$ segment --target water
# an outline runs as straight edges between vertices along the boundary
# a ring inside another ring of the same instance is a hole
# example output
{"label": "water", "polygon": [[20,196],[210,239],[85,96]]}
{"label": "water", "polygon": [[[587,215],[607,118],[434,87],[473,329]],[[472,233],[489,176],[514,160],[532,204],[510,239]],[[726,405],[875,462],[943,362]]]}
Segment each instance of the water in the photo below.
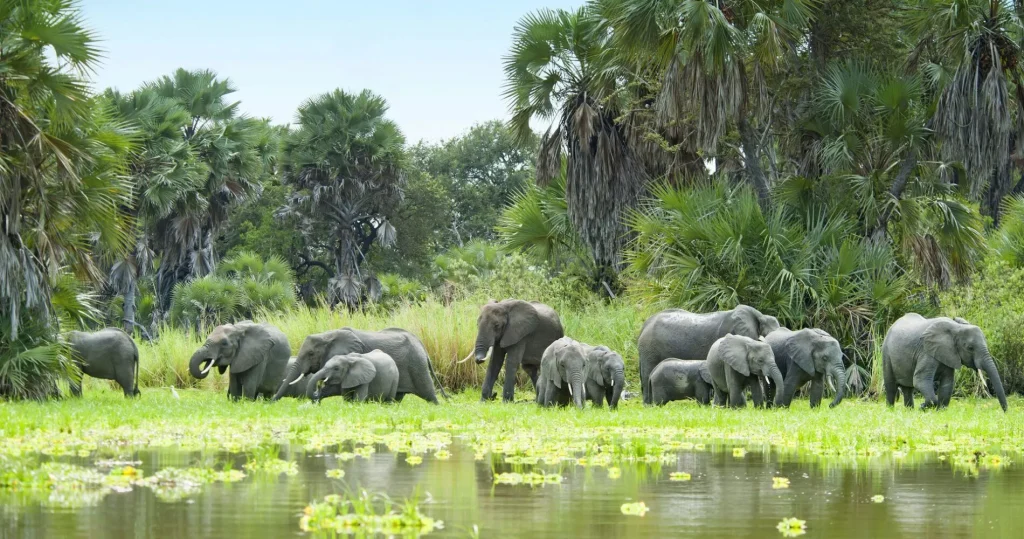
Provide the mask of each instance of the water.
{"label": "water", "polygon": [[[415,467],[381,447],[369,457],[340,462],[335,456],[283,450],[282,459],[298,461],[299,474],[260,479],[252,475],[240,482],[204,485],[199,493],[177,502],[160,501],[150,488],[136,487],[127,493],[111,493],[94,506],[75,509],[54,508],[37,499],[8,493],[0,497],[0,537],[121,538],[302,537],[298,524],[305,505],[328,494],[343,493],[347,487],[386,493],[398,501],[420,489],[422,513],[444,521],[444,528],[425,537],[467,537],[474,524],[483,538],[628,537],[783,537],[774,527],[782,518],[795,517],[807,521],[806,538],[908,537],[1024,537],[1024,466],[1010,465],[997,470],[982,469],[974,476],[957,471],[933,456],[916,457],[913,464],[888,457],[840,464],[802,461],[797,457],[752,451],[739,459],[729,450],[680,452],[678,462],[671,465],[620,464],[621,477],[612,480],[606,468],[574,466],[528,466],[521,469],[561,473],[564,483],[539,487],[494,485],[490,458],[476,462],[472,449],[453,443],[448,461],[427,456]],[[136,453],[146,476],[165,466],[209,466],[212,461],[231,462],[237,470],[246,457],[161,451]],[[622,503],[643,501],[650,511],[642,517],[621,514]],[[671,482],[668,475],[676,470],[692,474],[689,482]],[[790,478],[789,489],[773,489],[773,476]],[[326,470],[341,467],[346,473],[342,480],[326,478]],[[497,471],[512,471],[512,466],[497,463]],[[871,501],[874,495],[884,495],[882,504]]]}

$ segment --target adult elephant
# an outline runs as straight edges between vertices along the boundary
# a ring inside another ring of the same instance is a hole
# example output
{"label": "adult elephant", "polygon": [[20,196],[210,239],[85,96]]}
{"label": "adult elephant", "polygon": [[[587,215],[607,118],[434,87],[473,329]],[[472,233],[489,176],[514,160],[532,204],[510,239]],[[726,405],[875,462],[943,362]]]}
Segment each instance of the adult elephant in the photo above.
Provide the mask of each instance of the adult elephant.
{"label": "adult elephant", "polygon": [[[115,380],[122,389],[126,397],[134,397],[140,395],[138,384],[139,354],[136,344],[128,334],[118,328],[106,328],[95,332],[70,331],[66,336],[72,351],[73,358],[80,368],[83,374],[100,379]],[[70,387],[71,393],[75,396],[81,396],[81,383],[72,383]]]}
{"label": "adult elephant", "polygon": [[254,399],[259,395],[270,397],[278,386],[278,382],[283,376],[290,357],[290,347],[286,337],[277,327],[267,324],[244,321],[234,324],[224,324],[215,328],[204,343],[192,356],[189,366],[190,375],[198,379],[204,379],[215,366],[221,374],[230,369],[228,396],[233,399],[243,398]]}
{"label": "adult elephant", "polygon": [[493,301],[482,306],[478,319],[478,331],[474,349],[462,362],[475,355],[477,365],[484,362],[490,357],[482,388],[482,401],[494,399],[493,387],[504,363],[505,375],[502,398],[506,402],[511,402],[514,398],[516,375],[520,365],[528,373],[536,389],[541,358],[549,345],[564,335],[558,314],[550,307],[541,303],[509,299],[498,302]]}
{"label": "adult elephant", "polygon": [[[711,376],[716,405],[725,405],[727,400],[730,407],[744,407],[746,403],[744,392],[749,387],[755,407],[763,406],[762,388],[759,378],[766,375],[776,384],[781,387],[783,383],[783,378],[779,369],[775,363],[772,348],[765,342],[742,336],[727,334],[713,344],[707,358],[707,369]],[[775,405],[781,405],[782,392],[776,396]]]}
{"label": "adult elephant", "polygon": [[913,407],[913,392],[916,388],[925,398],[922,408],[947,406],[951,399],[954,383],[955,371],[963,365],[969,368],[984,371],[1003,410],[1007,411],[1007,402],[1001,380],[983,334],[979,327],[967,323],[964,319],[938,318],[927,318],[915,313],[908,313],[899,319],[889,328],[882,346],[884,384],[888,406],[894,405],[898,389],[902,392],[906,407]]}
{"label": "adult elephant", "polygon": [[[399,328],[389,328],[379,331],[365,331],[347,327],[311,335],[304,340],[293,366],[289,368],[273,399],[278,399],[286,393],[289,385],[298,383],[304,376],[320,371],[331,357],[356,353],[365,354],[377,349],[392,357],[398,369],[399,379],[395,400],[401,401],[405,394],[412,393],[431,403],[437,403],[434,384],[435,374],[424,345],[414,334]],[[442,387],[441,392],[447,398]]]}
{"label": "adult elephant", "polygon": [[308,384],[307,394],[315,403],[326,397],[341,395],[347,400],[362,402],[369,400],[388,402],[395,400],[399,381],[399,372],[393,358],[380,350],[373,350],[365,354],[356,353],[334,356],[326,362],[325,366],[310,378]]}
{"label": "adult elephant", "polygon": [[645,404],[652,404],[650,376],[657,364],[669,358],[703,360],[707,358],[709,350],[716,341],[727,334],[739,335],[755,339],[766,335],[780,327],[778,320],[773,316],[763,314],[755,308],[745,305],[739,305],[733,309],[702,314],[694,313],[680,309],[669,309],[653,315],[644,322],[638,341],[641,387]]}
{"label": "adult elephant", "polygon": [[784,378],[782,389],[769,382],[767,396],[770,402],[778,391],[782,391],[782,406],[789,406],[797,389],[810,381],[810,408],[817,408],[820,404],[823,392],[825,375],[830,373],[836,384],[836,394],[829,408],[837,406],[844,398],[846,387],[846,373],[842,358],[842,350],[837,340],[821,329],[811,328],[794,331],[784,328],[780,328],[768,334],[765,340],[771,347],[778,367]]}

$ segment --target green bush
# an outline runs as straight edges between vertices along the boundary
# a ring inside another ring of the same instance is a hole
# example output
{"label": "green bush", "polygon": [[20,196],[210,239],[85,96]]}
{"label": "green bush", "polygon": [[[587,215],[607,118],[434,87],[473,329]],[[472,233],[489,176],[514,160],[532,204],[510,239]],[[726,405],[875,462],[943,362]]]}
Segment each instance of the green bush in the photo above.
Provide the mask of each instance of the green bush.
{"label": "green bush", "polygon": [[1024,267],[1024,197],[1020,196],[1006,198],[1003,204],[1003,212],[1001,225],[999,229],[993,236],[991,242],[994,249],[1001,259],[1015,267]]}
{"label": "green bush", "polygon": [[[990,259],[969,285],[957,287],[940,294],[943,315],[961,317],[982,329],[985,334],[989,348],[996,361],[1006,392],[1024,393],[1024,303],[1024,268],[1011,266],[1004,260]],[[973,373],[962,370],[957,388],[961,393],[969,390],[964,387],[965,383],[975,378]]]}
{"label": "green bush", "polygon": [[262,312],[281,312],[293,308],[296,302],[294,280],[291,270],[284,261],[276,257],[264,261],[257,255],[250,253],[243,253],[223,262],[215,274],[177,285],[174,291],[169,316],[173,325],[204,330],[221,323],[244,319],[250,319]]}

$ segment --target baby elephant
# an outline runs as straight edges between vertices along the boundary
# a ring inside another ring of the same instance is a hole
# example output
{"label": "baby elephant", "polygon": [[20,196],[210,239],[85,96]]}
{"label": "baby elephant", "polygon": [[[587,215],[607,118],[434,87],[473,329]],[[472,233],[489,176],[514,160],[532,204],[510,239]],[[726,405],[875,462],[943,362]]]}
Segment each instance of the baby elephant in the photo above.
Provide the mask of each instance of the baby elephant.
{"label": "baby elephant", "polygon": [[[115,380],[122,388],[126,397],[139,396],[138,384],[139,355],[136,345],[128,334],[118,328],[107,328],[96,332],[71,331],[68,335],[68,340],[73,352],[75,360],[85,375],[100,379]],[[70,389],[74,396],[81,396],[81,383],[72,383]]]}
{"label": "baby elephant", "polygon": [[585,395],[596,407],[601,407],[604,400],[608,401],[609,408],[616,409],[624,388],[624,362],[622,356],[604,346],[598,346],[592,347],[583,345],[586,351],[586,370]]}
{"label": "baby elephant", "polygon": [[652,403],[656,405],[663,405],[671,401],[689,399],[694,399],[701,404],[710,404],[713,390],[713,384],[707,361],[699,360],[685,360],[670,358],[658,364],[651,374],[650,382],[652,393]]}
{"label": "baby elephant", "polygon": [[341,395],[347,400],[362,402],[369,399],[387,402],[395,400],[399,379],[399,372],[396,364],[391,356],[378,349],[365,353],[354,353],[333,356],[325,364],[308,382],[307,394],[315,403],[326,397]]}
{"label": "baby elephant", "polygon": [[[724,405],[727,399],[730,407],[744,407],[746,403],[744,392],[749,387],[755,407],[763,407],[762,387],[759,381],[759,376],[768,376],[777,387],[783,387],[783,377],[775,362],[771,346],[761,340],[756,340],[743,336],[727,334],[712,345],[707,358],[707,366],[711,376],[715,393],[715,405]],[[775,405],[781,405],[783,392],[777,392]]]}
{"label": "baby elephant", "polygon": [[587,363],[588,347],[567,337],[562,337],[549,345],[542,355],[539,372],[536,401],[542,406],[567,405],[571,402],[579,409],[584,408],[585,390],[584,380]]}

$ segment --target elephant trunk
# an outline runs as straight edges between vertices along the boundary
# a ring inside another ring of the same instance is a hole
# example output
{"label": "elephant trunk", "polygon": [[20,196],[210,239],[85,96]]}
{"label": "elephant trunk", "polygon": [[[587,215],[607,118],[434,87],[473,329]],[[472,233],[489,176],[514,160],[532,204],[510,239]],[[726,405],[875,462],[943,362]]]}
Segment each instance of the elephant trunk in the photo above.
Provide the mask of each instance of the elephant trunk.
{"label": "elephant trunk", "polygon": [[320,393],[319,389],[320,381],[324,379],[327,376],[326,369],[318,372],[311,377],[308,381],[306,391],[307,397],[316,402],[320,400]]}
{"label": "elephant trunk", "polygon": [[207,377],[209,371],[215,359],[209,353],[206,345],[202,345],[193,355],[189,364],[189,371],[192,377],[199,379],[203,379]]}
{"label": "elephant trunk", "polygon": [[772,363],[770,366],[768,374],[776,388],[774,404],[775,407],[783,407],[785,402],[784,391],[782,390],[784,387],[784,380],[780,370],[776,364]]}
{"label": "elephant trunk", "polygon": [[[304,369],[300,368],[300,360],[296,360],[288,366],[285,378],[272,398],[272,401],[276,401],[282,398],[288,389],[288,386],[293,384],[298,380],[300,376],[305,374]],[[313,387],[311,385],[307,387]]]}
{"label": "elephant trunk", "polygon": [[492,336],[483,331],[479,331],[477,339],[474,348],[475,361],[478,364],[485,362],[488,356],[492,353],[494,340]]}
{"label": "elephant trunk", "polygon": [[837,359],[830,367],[830,373],[834,380],[836,385],[836,394],[829,406],[833,408],[841,402],[845,396],[846,386],[846,373],[841,359]]}
{"label": "elephant trunk", "polygon": [[624,390],[625,382],[623,368],[621,367],[616,367],[612,376],[612,396],[609,405],[612,408],[616,408],[619,401]]}
{"label": "elephant trunk", "polygon": [[575,372],[570,375],[569,385],[575,406],[580,409],[584,408],[585,391],[583,381],[583,377],[582,372]]}
{"label": "elephant trunk", "polygon": [[985,350],[984,358],[981,363],[981,369],[984,371],[992,386],[993,392],[998,400],[1004,412],[1007,411],[1007,403],[1004,389],[993,358],[987,350]]}

